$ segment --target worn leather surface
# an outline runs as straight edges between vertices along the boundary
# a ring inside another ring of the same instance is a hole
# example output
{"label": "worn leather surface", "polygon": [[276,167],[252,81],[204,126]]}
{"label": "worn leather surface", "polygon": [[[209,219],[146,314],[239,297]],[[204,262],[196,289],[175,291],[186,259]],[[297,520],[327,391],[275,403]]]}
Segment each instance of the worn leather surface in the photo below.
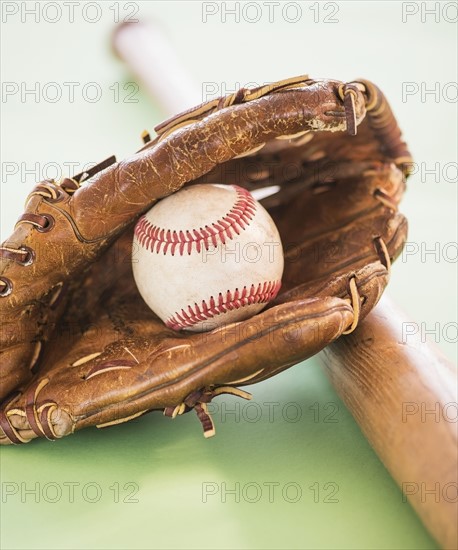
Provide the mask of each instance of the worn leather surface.
{"label": "worn leather surface", "polygon": [[[406,220],[397,210],[411,159],[396,122],[382,93],[372,84],[362,80],[348,84],[330,80],[316,81],[303,77],[255,90],[246,90],[196,108],[156,128],[158,135],[131,158],[113,164],[85,181],[85,177],[38,184],[26,205],[26,214],[52,216],[53,226],[43,233],[24,218],[2,248],[12,250],[25,246],[34,252],[31,265],[21,265],[10,251],[1,253],[0,281],[8,282],[10,293],[0,298],[1,316],[0,443],[21,443],[43,435],[52,440],[87,426],[117,423],[155,409],[176,415],[195,408],[208,436],[213,430],[205,409],[206,402],[223,390],[238,393],[235,387],[258,382],[314,354],[353,327],[375,306],[388,281],[390,264],[400,252],[408,234]],[[208,182],[235,183],[252,190],[278,185],[279,191],[262,200],[279,228],[285,251],[285,271],[282,290],[274,303],[251,319],[203,335],[170,331],[142,302],[131,274],[132,225],[156,201],[185,185]],[[257,152],[237,158],[259,148]]]}

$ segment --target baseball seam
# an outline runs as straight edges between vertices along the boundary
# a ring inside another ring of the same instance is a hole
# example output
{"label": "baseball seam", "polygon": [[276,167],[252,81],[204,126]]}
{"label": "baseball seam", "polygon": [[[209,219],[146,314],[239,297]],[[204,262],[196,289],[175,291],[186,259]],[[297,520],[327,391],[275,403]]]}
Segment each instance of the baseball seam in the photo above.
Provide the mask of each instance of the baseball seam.
{"label": "baseball seam", "polygon": [[135,234],[140,245],[151,252],[175,255],[176,251],[181,256],[186,253],[190,255],[194,249],[199,254],[203,246],[207,251],[211,243],[215,248],[220,243],[225,244],[227,240],[231,240],[249,225],[256,211],[256,202],[248,191],[233,184],[237,194],[237,199],[234,205],[226,215],[210,225],[198,229],[173,231],[158,227],[149,222],[145,216],[141,217],[135,229]]}
{"label": "baseball seam", "polygon": [[244,286],[242,290],[236,288],[234,292],[219,293],[216,298],[212,295],[208,301],[202,300],[200,307],[196,302],[194,305],[189,305],[169,318],[165,324],[170,328],[177,330],[191,327],[196,324],[213,318],[218,315],[250,305],[261,303],[267,303],[276,297],[281,287],[281,281],[277,280],[260,283],[257,286],[253,284],[249,287]]}

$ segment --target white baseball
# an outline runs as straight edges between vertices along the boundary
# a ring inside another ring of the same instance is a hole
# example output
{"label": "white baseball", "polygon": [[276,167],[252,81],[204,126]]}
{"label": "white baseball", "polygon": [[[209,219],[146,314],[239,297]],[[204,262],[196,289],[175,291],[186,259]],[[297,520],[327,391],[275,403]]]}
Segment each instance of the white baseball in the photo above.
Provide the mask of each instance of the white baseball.
{"label": "white baseball", "polygon": [[247,190],[234,185],[199,184],[187,187],[159,202],[139,220],[135,228],[132,262],[134,278],[140,293],[147,304],[168,326],[176,330],[182,329],[199,332],[213,329],[225,324],[246,319],[262,310],[277,294],[280,288],[284,262],[280,236],[272,218]]}

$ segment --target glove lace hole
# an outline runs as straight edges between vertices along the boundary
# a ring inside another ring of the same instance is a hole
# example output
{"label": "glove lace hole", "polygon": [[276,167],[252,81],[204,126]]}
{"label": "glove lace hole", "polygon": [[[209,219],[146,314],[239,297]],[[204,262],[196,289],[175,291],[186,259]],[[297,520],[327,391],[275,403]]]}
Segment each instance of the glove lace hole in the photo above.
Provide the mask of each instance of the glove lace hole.
{"label": "glove lace hole", "polygon": [[0,277],[0,297],[5,297],[9,295],[12,291],[13,285],[11,280],[5,277]]}
{"label": "glove lace hole", "polygon": [[37,227],[37,231],[41,233],[49,232],[53,228],[55,224],[55,220],[52,216],[48,214],[44,214],[43,216],[46,220],[46,221],[45,225],[41,227]]}
{"label": "glove lace hole", "polygon": [[33,250],[29,247],[25,246],[21,246],[18,250],[26,252],[26,255],[23,260],[17,262],[21,265],[24,266],[28,266],[32,264],[33,263],[35,258],[35,254]]}

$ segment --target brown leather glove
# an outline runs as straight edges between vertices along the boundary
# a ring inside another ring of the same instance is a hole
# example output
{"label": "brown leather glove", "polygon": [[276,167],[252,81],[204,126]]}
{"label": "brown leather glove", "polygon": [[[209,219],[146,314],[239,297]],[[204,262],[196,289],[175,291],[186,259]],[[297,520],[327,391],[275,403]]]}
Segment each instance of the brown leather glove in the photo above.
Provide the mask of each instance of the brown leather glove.
{"label": "brown leather glove", "polygon": [[[131,158],[116,164],[113,158],[86,173],[58,182],[43,181],[34,188],[12,236],[0,247],[1,375],[0,443],[23,443],[41,435],[53,440],[90,425],[105,426],[123,422],[155,409],[172,416],[195,409],[208,437],[215,431],[205,405],[219,393],[250,396],[236,387],[261,381],[314,354],[341,335],[352,330],[375,305],[388,282],[390,263],[399,254],[406,239],[406,220],[397,210],[411,158],[384,95],[372,84],[363,80],[347,84],[329,80],[316,81],[303,76],[252,90],[247,90],[203,104],[155,128],[158,135]],[[285,249],[285,269],[281,293],[263,312],[245,321],[202,334],[171,331],[142,303],[131,274],[132,224],[156,202],[188,183],[236,183],[252,191],[268,188],[262,202],[277,224]]]}

